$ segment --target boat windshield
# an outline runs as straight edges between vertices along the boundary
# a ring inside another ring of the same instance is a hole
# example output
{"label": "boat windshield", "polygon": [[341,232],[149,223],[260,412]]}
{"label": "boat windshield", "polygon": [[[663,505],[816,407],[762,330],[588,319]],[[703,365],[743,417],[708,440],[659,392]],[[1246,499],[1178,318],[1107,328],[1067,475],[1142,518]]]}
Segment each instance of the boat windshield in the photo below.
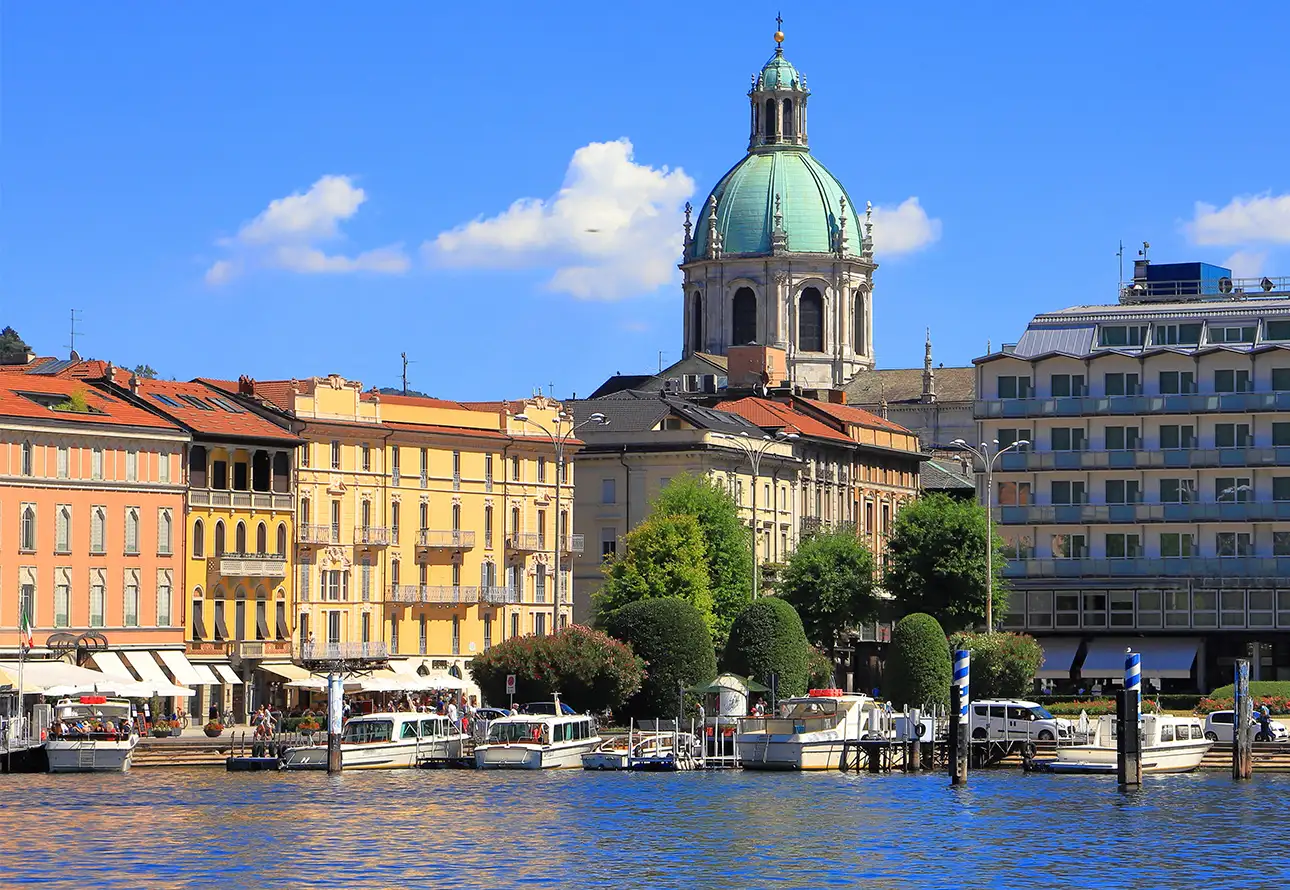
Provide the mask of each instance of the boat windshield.
{"label": "boat windshield", "polygon": [[813,700],[786,702],[783,717],[790,719],[805,719],[829,716],[837,713],[837,702],[832,700]]}
{"label": "boat windshield", "polygon": [[491,743],[501,743],[536,742],[549,743],[550,733],[546,725],[540,722],[498,722],[490,725],[487,740]]}
{"label": "boat windshield", "polygon": [[362,744],[380,742],[387,742],[391,740],[393,725],[392,721],[386,720],[354,720],[345,726],[342,738],[342,743]]}

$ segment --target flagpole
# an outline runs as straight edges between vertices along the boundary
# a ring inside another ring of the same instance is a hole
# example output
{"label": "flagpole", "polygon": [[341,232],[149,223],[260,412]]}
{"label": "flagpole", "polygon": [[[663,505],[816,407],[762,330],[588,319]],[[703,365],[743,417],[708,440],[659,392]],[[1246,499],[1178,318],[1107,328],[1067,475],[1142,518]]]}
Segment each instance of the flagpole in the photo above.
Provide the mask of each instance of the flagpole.
{"label": "flagpole", "polygon": [[21,730],[24,736],[28,735],[25,718],[24,693],[24,664],[26,647],[24,640],[20,639],[19,644],[18,680],[18,714]]}

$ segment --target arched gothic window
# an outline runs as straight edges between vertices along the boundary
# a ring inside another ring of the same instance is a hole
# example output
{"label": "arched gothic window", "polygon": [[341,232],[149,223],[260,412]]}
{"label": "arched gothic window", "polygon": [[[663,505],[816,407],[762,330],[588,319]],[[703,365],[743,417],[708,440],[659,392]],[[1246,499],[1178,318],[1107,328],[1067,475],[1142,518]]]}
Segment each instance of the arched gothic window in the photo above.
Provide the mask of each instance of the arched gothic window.
{"label": "arched gothic window", "polygon": [[193,532],[193,542],[192,544],[193,556],[199,558],[204,557],[205,544],[204,533],[204,523],[200,518],[194,521]]}
{"label": "arched gothic window", "polygon": [[756,296],[751,288],[745,287],[737,289],[732,302],[732,338],[731,345],[737,346],[755,342],[757,338],[757,313]]}
{"label": "arched gothic window", "polygon": [[862,289],[855,289],[853,296],[853,350],[857,355],[865,353],[865,328],[864,297]]}
{"label": "arched gothic window", "polygon": [[824,332],[822,296],[817,288],[807,287],[802,292],[799,299],[799,317],[798,346],[800,351],[809,352],[824,352]]}
{"label": "arched gothic window", "polygon": [[285,523],[280,523],[277,529],[277,543],[276,552],[278,556],[285,556],[287,548],[287,527]]}
{"label": "arched gothic window", "polygon": [[214,555],[218,557],[224,555],[225,551],[225,526],[223,520],[217,520],[214,533]]}
{"label": "arched gothic window", "polygon": [[260,522],[257,527],[256,548],[257,554],[264,554],[268,552],[267,547],[267,527],[264,522]]}
{"label": "arched gothic window", "polygon": [[245,523],[240,520],[237,524],[235,533],[236,553],[241,554],[246,553],[247,536]]}
{"label": "arched gothic window", "polygon": [[703,331],[702,304],[701,295],[696,291],[693,296],[691,322],[691,349],[696,352],[703,350]]}

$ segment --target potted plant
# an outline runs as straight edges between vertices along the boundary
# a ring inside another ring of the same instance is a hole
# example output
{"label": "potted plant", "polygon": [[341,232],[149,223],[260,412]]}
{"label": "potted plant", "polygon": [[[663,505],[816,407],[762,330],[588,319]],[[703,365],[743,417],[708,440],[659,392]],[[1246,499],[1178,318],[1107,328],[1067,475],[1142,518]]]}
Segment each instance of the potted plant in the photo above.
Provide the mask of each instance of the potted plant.
{"label": "potted plant", "polygon": [[154,724],[151,731],[152,736],[158,738],[164,738],[172,736],[172,729],[168,722]]}
{"label": "potted plant", "polygon": [[311,739],[314,732],[318,731],[321,727],[312,714],[306,714],[301,720],[297,726],[297,730],[307,739]]}
{"label": "potted plant", "polygon": [[182,733],[182,725],[179,720],[173,719],[166,722],[171,730],[171,735],[178,738]]}
{"label": "potted plant", "polygon": [[224,730],[224,726],[217,721],[211,720],[205,725],[204,730],[205,733],[208,738],[216,738],[220,736]]}

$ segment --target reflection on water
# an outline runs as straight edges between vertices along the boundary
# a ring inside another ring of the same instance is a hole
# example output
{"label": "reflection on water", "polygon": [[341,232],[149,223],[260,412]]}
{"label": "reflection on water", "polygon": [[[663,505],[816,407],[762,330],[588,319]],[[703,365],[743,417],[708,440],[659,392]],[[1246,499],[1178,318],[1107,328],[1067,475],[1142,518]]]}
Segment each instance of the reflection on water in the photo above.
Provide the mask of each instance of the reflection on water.
{"label": "reflection on water", "polygon": [[965,789],[951,789],[944,776],[713,773],[663,774],[373,771],[330,778],[320,773],[228,774],[211,770],[138,770],[126,775],[7,777],[0,809],[0,883],[104,888],[414,887],[791,887],[856,886],[885,888],[1045,886],[1057,879],[1072,887],[1253,887],[1281,883],[1290,840],[1283,818],[1290,800],[1290,777],[1263,775],[1239,786],[1223,773],[1149,778],[1142,792],[1122,796],[1108,778],[977,772]]}

